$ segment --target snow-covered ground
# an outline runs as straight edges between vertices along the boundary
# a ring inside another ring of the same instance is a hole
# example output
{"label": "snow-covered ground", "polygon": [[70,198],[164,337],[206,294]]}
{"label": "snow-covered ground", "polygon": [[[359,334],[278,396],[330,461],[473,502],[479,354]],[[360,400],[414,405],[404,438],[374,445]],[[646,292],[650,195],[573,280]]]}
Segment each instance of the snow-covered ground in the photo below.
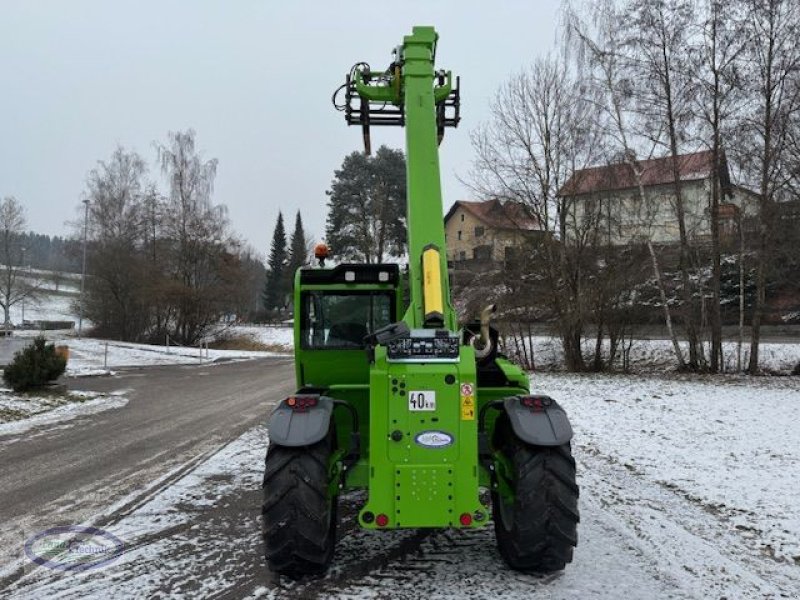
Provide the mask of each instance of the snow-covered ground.
{"label": "snow-covered ground", "polygon": [[597,456],[621,465],[635,475],[672,491],[724,520],[732,531],[738,531],[754,551],[786,564],[800,565],[800,506],[797,502],[797,486],[800,479],[800,377],[766,379],[742,377],[677,378],[673,377],[644,379],[632,376],[591,376],[540,374],[532,377],[532,387],[562,400],[573,420],[578,447],[584,455]]}
{"label": "snow-covered ground", "polygon": [[78,319],[74,307],[78,296],[70,289],[61,287],[62,293],[56,294],[43,292],[40,298],[35,300],[29,299],[14,304],[10,310],[11,323],[20,324],[24,321],[48,320],[53,321],[73,321],[77,324]]}
{"label": "snow-covered ground", "polygon": [[13,434],[19,434],[42,425],[66,421],[85,415],[123,406],[127,403],[124,390],[107,394],[98,392],[78,391],[61,392],[44,395],[30,394],[18,394],[8,389],[0,389],[0,437]]}
{"label": "snow-covered ground", "polygon": [[[671,340],[633,340],[630,350],[630,360],[631,370],[635,372],[660,372],[674,370],[676,363]],[[763,342],[760,346],[760,364],[766,372],[778,374],[789,374],[800,362],[800,343],[771,343]],[[289,327],[281,327],[250,325],[238,325],[227,330],[233,335],[241,335],[250,337],[255,341],[280,351],[291,352],[293,348],[293,329]],[[557,338],[548,336],[535,336],[530,339],[533,345],[535,364],[538,369],[550,370],[563,368],[564,356],[561,344]],[[728,341],[723,343],[723,360],[727,371],[735,371],[737,347],[735,342]],[[514,355],[519,351],[512,338],[507,337],[503,349],[508,355]],[[741,361],[746,365],[749,357],[748,345],[744,344]],[[593,340],[585,340],[585,350],[587,355],[593,351]],[[685,357],[689,355],[686,342],[680,342]],[[621,370],[621,364],[617,364],[617,368]]]}
{"label": "snow-covered ground", "polygon": [[[664,339],[644,339],[633,341],[630,351],[630,370],[634,372],[653,372],[674,371],[676,367],[676,359],[671,341]],[[800,362],[800,343],[771,343],[761,342],[759,356],[761,368],[768,373],[789,374]],[[531,342],[533,347],[534,363],[537,369],[560,369],[564,367],[564,354],[559,338],[545,336],[534,336],[529,339],[525,338],[526,350],[529,355]],[[726,341],[723,345],[723,363],[727,372],[734,372],[736,366],[737,346],[736,342]],[[510,356],[518,355],[523,357],[523,351],[514,341],[512,337],[507,337],[503,349]],[[584,355],[588,357],[593,355],[595,341],[587,339],[583,345]],[[742,362],[746,367],[749,357],[749,346],[746,342],[742,349]],[[688,345],[684,342],[680,342],[685,361],[688,357]],[[621,371],[621,349],[614,367]],[[608,343],[606,339],[605,348],[607,353]]]}
{"label": "snow-covered ground", "polygon": [[243,360],[277,355],[273,352],[259,351],[217,350],[197,347],[161,346],[102,340],[93,338],[61,337],[53,336],[53,341],[58,344],[68,345],[70,354],[67,370],[67,375],[77,376],[101,373],[105,370],[122,367],[139,366],[151,366],[173,364],[204,364],[230,360]]}
{"label": "snow-covered ground", "polygon": [[74,575],[34,568],[8,591],[18,598],[236,597],[293,598],[688,598],[795,598],[800,587],[800,512],[796,489],[800,476],[800,382],[797,378],[586,376],[545,372],[534,376],[531,384],[559,399],[569,412],[575,428],[574,451],[579,467],[582,519],[574,562],[562,573],[544,577],[508,571],[496,551],[491,527],[467,532],[430,530],[370,532],[357,528],[353,516],[364,496],[352,493],[340,501],[340,541],[332,570],[320,580],[294,583],[269,574],[262,563],[258,513],[260,481],[267,436],[262,426],[249,431],[211,456],[202,456],[91,521],[126,542],[125,555],[103,568]]}
{"label": "snow-covered ground", "polygon": [[255,341],[266,346],[280,351],[291,352],[294,344],[292,327],[261,326],[259,325],[237,325],[230,330],[233,335],[240,335],[249,337]]}

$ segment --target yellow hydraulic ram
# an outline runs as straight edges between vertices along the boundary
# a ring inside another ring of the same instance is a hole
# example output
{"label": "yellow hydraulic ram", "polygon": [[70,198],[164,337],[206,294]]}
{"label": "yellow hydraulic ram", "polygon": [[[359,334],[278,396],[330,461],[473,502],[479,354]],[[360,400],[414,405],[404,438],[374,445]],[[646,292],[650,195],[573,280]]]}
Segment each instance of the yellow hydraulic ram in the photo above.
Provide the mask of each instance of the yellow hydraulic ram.
{"label": "yellow hydraulic ram", "polygon": [[440,249],[433,245],[429,245],[423,250],[422,257],[423,285],[424,313],[424,320],[426,325],[442,326],[444,314]]}

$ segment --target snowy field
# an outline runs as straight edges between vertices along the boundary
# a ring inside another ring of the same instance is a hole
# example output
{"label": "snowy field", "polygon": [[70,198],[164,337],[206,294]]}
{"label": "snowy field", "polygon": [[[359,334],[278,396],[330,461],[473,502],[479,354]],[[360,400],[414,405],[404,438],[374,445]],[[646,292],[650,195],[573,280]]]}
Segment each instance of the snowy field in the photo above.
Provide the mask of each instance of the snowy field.
{"label": "snowy field", "polygon": [[[267,433],[259,426],[212,454],[200,455],[84,524],[106,528],[126,543],[124,555],[103,569],[69,574],[33,567],[25,557],[1,571],[24,566],[26,573],[9,591],[14,598],[202,598],[211,596],[261,598],[598,598],[797,598],[800,587],[800,505],[796,489],[800,480],[800,377],[675,376],[671,344],[665,340],[634,341],[630,362],[639,375],[578,375],[546,371],[560,368],[563,356],[557,339],[536,336],[533,341],[537,370],[531,386],[556,398],[567,408],[575,428],[574,452],[578,461],[582,519],[575,561],[562,573],[543,577],[508,571],[497,553],[491,528],[463,532],[423,530],[372,532],[359,530],[354,519],[364,495],[349,494],[340,501],[340,539],[333,568],[321,581],[292,582],[269,573],[263,564],[259,522],[260,486]],[[293,342],[292,328],[252,326],[230,327],[231,336],[247,336],[272,350],[263,352],[154,346],[75,337],[67,332],[49,332],[50,340],[70,347],[69,376],[112,374],[114,369],[171,364],[211,364],[291,352]],[[0,435],[126,404],[125,393],[67,398],[32,396],[24,399],[0,390]],[[800,343],[762,343],[762,368],[773,373],[789,373],[800,360]],[[73,319],[69,297],[53,295],[45,307],[26,306],[25,319]],[[725,363],[735,365],[735,344],[725,343]],[[17,332],[21,338],[36,332]]]}
{"label": "snowy field", "polygon": [[800,509],[796,487],[800,473],[800,378],[776,378],[595,376],[550,373],[534,375],[532,385],[562,401],[575,425],[574,451],[578,462],[582,518],[575,560],[563,573],[542,577],[509,571],[498,557],[491,528],[463,532],[422,530],[367,532],[355,526],[355,513],[364,496],[350,494],[341,500],[339,542],[333,568],[321,581],[292,582],[268,573],[262,562],[258,512],[266,433],[261,427],[251,430],[210,456],[201,456],[89,522],[106,529],[126,543],[124,556],[102,569],[73,574],[33,568],[8,591],[18,598],[238,597],[261,598],[573,598],[796,598],[800,585]]}
{"label": "snowy field", "polygon": [[70,350],[67,372],[68,377],[102,373],[110,369],[125,367],[166,365],[171,364],[204,364],[235,360],[243,360],[271,356],[275,356],[276,352],[227,350],[216,350],[197,347],[161,346],[102,340],[91,338],[63,337],[53,336],[54,343],[67,345]]}
{"label": "snowy field", "polygon": [[[676,370],[675,354],[670,340],[662,339],[651,340],[643,339],[633,341],[630,351],[630,371],[635,372],[652,372],[657,373]],[[759,352],[761,369],[766,372],[776,374],[790,374],[800,362],[800,343],[771,343],[761,342]],[[548,336],[535,336],[525,339],[527,353],[532,343],[535,367],[544,370],[560,369],[564,368],[564,353],[559,339]],[[723,345],[723,364],[727,372],[735,372],[737,346],[735,342],[725,341]],[[514,342],[513,337],[507,337],[502,351],[511,356],[524,354]],[[583,343],[584,355],[589,363],[594,350],[594,340],[586,339]],[[749,343],[745,342],[742,351],[742,362],[746,367],[749,357]],[[680,342],[685,360],[688,360],[688,345],[684,342]],[[620,351],[614,369],[622,370]],[[607,353],[608,343],[606,339],[604,347]],[[706,346],[706,357],[710,353]]]}
{"label": "snowy field", "polygon": [[78,294],[70,289],[62,286],[61,290],[65,292],[61,294],[43,294],[41,298],[37,300],[28,299],[14,304],[10,310],[11,323],[20,324],[24,321],[48,320],[55,321],[74,321],[77,327],[78,318],[74,308],[77,302]]}
{"label": "snowy field", "polygon": [[279,351],[292,352],[294,343],[292,327],[281,327],[254,325],[238,325],[233,327],[229,330],[232,335],[240,335],[248,337],[259,343]]}

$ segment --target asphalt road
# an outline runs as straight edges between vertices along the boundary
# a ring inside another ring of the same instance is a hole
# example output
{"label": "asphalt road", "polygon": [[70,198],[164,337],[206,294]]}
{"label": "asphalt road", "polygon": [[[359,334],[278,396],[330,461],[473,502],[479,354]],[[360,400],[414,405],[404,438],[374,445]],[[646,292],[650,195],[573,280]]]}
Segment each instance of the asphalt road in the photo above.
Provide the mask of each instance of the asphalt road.
{"label": "asphalt road", "polygon": [[120,499],[138,491],[193,459],[205,456],[265,419],[274,403],[294,391],[293,360],[283,357],[207,366],[183,366],[151,367],[121,371],[114,377],[70,380],[69,388],[107,392],[124,390],[129,402],[122,407],[80,417],[66,423],[46,426],[15,437],[0,437],[0,549],[0,569],[6,568],[21,556],[23,541],[37,532],[53,526],[78,524],[92,516],[109,513]]}

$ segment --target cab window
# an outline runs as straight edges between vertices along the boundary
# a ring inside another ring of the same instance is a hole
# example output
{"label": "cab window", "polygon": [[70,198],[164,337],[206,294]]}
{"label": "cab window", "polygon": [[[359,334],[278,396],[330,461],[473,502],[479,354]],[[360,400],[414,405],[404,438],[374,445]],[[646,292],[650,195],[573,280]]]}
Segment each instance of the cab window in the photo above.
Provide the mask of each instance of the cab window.
{"label": "cab window", "polygon": [[356,349],[364,347],[363,339],[372,332],[395,321],[394,294],[389,292],[338,292],[313,291],[303,293],[302,298],[303,317],[301,323],[301,344],[304,349]]}

